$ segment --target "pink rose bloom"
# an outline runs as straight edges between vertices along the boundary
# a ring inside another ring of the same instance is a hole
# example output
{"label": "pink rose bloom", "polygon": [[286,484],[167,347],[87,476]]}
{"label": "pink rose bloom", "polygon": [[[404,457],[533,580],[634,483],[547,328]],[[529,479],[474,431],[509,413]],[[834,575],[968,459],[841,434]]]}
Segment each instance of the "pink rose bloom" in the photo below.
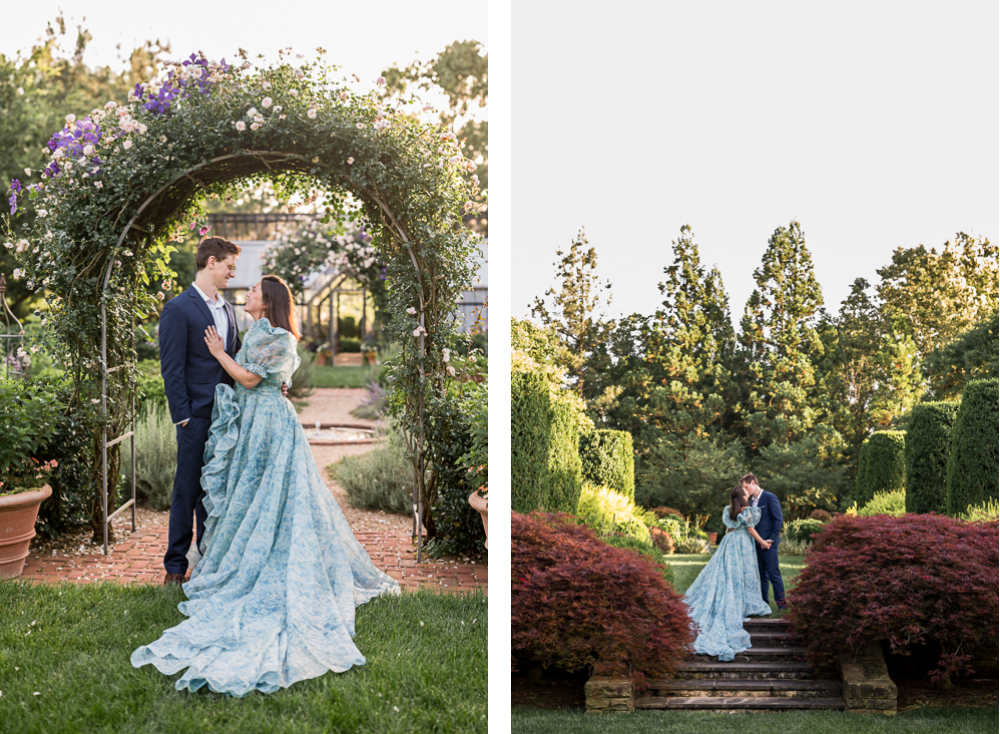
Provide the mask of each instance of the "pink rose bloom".
{"label": "pink rose bloom", "polygon": [[314,108],[312,108],[307,111],[307,117],[310,119],[315,119],[317,115],[317,110]]}
{"label": "pink rose bloom", "polygon": [[235,126],[238,131],[243,131],[247,128],[246,127],[245,123],[243,121],[240,121],[236,122]]}

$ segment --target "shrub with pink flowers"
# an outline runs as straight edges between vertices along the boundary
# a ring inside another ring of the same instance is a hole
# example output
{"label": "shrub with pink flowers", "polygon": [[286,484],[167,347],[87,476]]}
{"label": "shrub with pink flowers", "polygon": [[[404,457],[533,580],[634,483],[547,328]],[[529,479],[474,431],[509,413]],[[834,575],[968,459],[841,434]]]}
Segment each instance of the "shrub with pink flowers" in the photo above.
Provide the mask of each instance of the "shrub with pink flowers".
{"label": "shrub with pink flowers", "polygon": [[794,590],[789,595],[791,620],[797,632],[803,634],[811,659],[817,663],[832,663],[840,653],[854,651],[887,640],[892,650],[905,650],[932,642],[940,645],[942,652],[931,677],[935,679],[971,671],[971,651],[996,633],[998,622],[998,526],[996,522],[969,522],[931,513],[919,515],[840,516],[831,521],[814,541]]}

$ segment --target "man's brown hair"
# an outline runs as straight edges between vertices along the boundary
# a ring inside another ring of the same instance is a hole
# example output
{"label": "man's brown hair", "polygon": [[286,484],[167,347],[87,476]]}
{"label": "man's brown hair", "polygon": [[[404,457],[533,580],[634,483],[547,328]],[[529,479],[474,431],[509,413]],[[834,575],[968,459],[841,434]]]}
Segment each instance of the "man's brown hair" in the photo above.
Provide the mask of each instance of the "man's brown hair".
{"label": "man's brown hair", "polygon": [[741,478],[740,483],[743,487],[750,484],[759,484],[757,477],[752,473],[747,473]]}
{"label": "man's brown hair", "polygon": [[209,258],[214,257],[220,261],[231,255],[239,255],[242,247],[221,237],[210,237],[202,240],[198,246],[196,256],[196,267],[199,271],[203,269],[207,266]]}

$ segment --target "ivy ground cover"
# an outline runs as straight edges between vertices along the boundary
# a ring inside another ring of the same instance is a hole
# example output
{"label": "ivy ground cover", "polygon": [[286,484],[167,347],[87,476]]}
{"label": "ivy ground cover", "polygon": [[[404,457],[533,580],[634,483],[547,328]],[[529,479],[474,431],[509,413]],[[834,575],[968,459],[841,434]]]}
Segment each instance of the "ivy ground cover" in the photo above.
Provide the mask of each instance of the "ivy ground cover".
{"label": "ivy ground cover", "polygon": [[128,663],[131,650],[184,619],[175,607],[184,597],[181,589],[150,586],[72,585],[33,586],[23,581],[2,581],[0,589],[0,732],[131,732],[135,733],[196,731],[227,732],[487,732],[487,603],[483,594],[443,595],[423,591],[374,601],[358,608],[357,640],[368,664],[339,675],[330,673],[274,694],[235,699],[205,691],[194,694],[177,692],[172,685],[176,676],[165,676],[148,667],[136,670]]}

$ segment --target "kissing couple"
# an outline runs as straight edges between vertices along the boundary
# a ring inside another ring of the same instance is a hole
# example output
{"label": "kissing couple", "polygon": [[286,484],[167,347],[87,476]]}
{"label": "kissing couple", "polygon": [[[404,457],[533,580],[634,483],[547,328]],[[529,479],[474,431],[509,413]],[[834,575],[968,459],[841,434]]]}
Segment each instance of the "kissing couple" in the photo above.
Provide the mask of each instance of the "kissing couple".
{"label": "kissing couple", "polygon": [[[355,643],[355,607],[385,592],[399,594],[399,584],[374,566],[322,479],[296,411],[285,395],[298,364],[296,304],[285,281],[265,274],[249,291],[243,311],[255,320],[241,342],[233,308],[220,294],[234,274],[241,247],[221,237],[202,239],[196,254],[197,277],[190,289],[165,304],[159,326],[161,369],[171,417],[176,426],[178,453],[169,525],[165,584],[180,584],[188,600],[177,607],[188,618],[131,654],[132,666],[151,664],[167,676],[186,668],[175,688],[195,691],[207,685],[210,690],[240,697],[257,690],[269,694],[299,681],[366,663]],[[200,557],[188,580],[185,575],[195,524]]]}
{"label": "kissing couple", "polygon": [[697,633],[693,649],[697,654],[716,655],[720,661],[732,661],[735,654],[750,648],[750,635],[744,630],[743,623],[751,616],[770,615],[769,587],[773,587],[776,606],[780,611],[787,607],[778,559],[778,548],[783,521],[779,499],[773,494],[762,490],[755,475],[748,472],[731,491],[730,504],[724,507],[722,517],[724,525],[729,529],[710,560],[683,596]]}

